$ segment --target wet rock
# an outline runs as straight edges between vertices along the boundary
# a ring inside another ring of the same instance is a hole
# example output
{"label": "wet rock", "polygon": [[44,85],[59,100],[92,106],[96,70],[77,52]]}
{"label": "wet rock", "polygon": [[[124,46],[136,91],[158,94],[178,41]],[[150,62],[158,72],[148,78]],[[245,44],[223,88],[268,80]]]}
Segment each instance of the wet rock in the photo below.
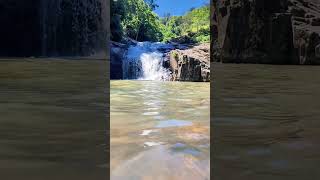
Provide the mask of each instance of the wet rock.
{"label": "wet rock", "polygon": [[203,81],[207,82],[210,81],[210,69],[209,44],[203,44],[184,50],[174,50],[170,52],[169,59],[170,68],[172,72],[172,80],[175,81],[190,81],[199,82]]}
{"label": "wet rock", "polygon": [[127,44],[122,44],[117,42],[113,42],[113,40],[110,44],[110,79],[122,79],[123,74],[122,63],[124,57],[125,59],[125,56],[128,46]]}

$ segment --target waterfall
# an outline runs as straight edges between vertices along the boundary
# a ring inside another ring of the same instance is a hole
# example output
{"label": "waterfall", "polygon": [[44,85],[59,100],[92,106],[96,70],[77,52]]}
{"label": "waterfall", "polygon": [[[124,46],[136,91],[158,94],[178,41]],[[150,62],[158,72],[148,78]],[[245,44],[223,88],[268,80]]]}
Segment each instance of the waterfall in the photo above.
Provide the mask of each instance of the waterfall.
{"label": "waterfall", "polygon": [[154,80],[169,80],[170,76],[170,71],[163,66],[164,60],[164,53],[160,51],[163,50],[172,48],[170,45],[162,43],[156,42],[158,43],[144,42],[140,42],[135,45],[132,45],[128,50],[127,54],[122,63],[123,73],[123,78],[126,79]]}

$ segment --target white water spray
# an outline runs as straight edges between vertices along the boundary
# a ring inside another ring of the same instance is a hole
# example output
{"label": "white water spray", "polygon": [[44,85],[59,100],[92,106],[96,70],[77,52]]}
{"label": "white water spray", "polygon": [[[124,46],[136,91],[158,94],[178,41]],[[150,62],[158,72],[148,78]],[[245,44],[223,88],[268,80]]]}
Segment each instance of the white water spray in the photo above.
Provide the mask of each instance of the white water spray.
{"label": "white water spray", "polygon": [[130,79],[153,80],[169,80],[170,76],[170,71],[163,67],[164,59],[164,54],[159,51],[159,49],[172,49],[171,45],[160,43],[142,42],[138,42],[136,46],[131,46],[128,50],[126,58],[123,61],[123,79]]}

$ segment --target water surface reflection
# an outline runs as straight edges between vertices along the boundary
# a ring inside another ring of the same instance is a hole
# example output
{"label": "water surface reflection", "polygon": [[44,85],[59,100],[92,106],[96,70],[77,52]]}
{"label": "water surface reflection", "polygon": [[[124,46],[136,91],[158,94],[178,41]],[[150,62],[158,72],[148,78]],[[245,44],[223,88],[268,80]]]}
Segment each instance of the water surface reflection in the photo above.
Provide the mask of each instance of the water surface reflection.
{"label": "water surface reflection", "polygon": [[209,100],[209,83],[192,83],[170,82],[148,81],[111,81],[111,151],[111,179],[115,180],[138,179],[153,179],[166,180],[164,179],[202,180],[209,179],[209,167],[210,156],[209,151],[210,147],[209,110],[210,105]]}
{"label": "water surface reflection", "polygon": [[214,138],[213,143],[213,168],[212,172],[215,179],[230,179],[245,180],[252,179],[267,180],[271,179],[276,180],[289,179],[293,180],[308,179],[319,179],[318,163],[320,162],[320,143],[319,139],[320,135],[320,113],[319,109],[320,105],[320,77],[320,66],[284,66],[262,65],[234,64],[214,64],[215,79],[213,85],[214,92],[211,97],[213,104],[212,129]]}

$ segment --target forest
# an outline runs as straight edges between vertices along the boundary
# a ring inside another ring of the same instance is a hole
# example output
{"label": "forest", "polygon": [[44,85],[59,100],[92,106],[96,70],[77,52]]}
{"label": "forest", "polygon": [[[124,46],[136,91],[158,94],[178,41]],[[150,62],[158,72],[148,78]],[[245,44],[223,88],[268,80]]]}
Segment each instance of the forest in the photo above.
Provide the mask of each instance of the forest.
{"label": "forest", "polygon": [[210,38],[210,11],[209,4],[203,6],[199,8],[192,8],[182,16],[173,16],[168,13],[161,17],[153,11],[158,7],[155,0],[113,0],[111,3],[111,40],[114,41],[120,42],[127,38],[130,38],[137,41],[169,42],[171,41],[193,43],[209,42]]}

